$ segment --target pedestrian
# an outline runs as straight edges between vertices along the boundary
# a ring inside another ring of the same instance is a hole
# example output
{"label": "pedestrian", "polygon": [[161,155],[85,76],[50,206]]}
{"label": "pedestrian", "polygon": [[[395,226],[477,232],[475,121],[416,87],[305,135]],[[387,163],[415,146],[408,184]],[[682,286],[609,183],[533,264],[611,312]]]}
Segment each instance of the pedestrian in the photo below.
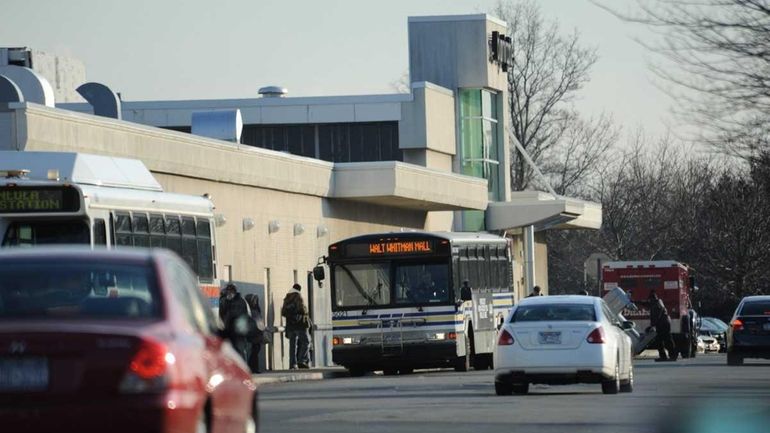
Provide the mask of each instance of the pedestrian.
{"label": "pedestrian", "polygon": [[460,292],[460,300],[463,301],[472,300],[472,289],[470,286],[469,280],[465,279],[466,280],[463,280]]}
{"label": "pedestrian", "polygon": [[659,354],[659,358],[655,361],[676,361],[677,357],[677,353],[674,348],[673,339],[671,333],[671,321],[665,306],[654,290],[649,293],[648,301],[649,305],[651,327],[654,327],[656,331],[656,344]]}
{"label": "pedestrian", "polygon": [[290,363],[290,368],[294,369],[298,368],[303,369],[309,368],[309,342],[310,338],[309,334],[310,322],[308,311],[301,296],[301,286],[295,283],[284,299],[281,311],[281,315],[286,318],[286,334],[289,339]]}
{"label": "pedestrian", "polygon": [[225,333],[234,348],[247,363],[250,357],[251,345],[248,339],[248,323],[251,319],[249,312],[249,307],[246,301],[238,291],[235,284],[229,283],[222,291],[220,295],[219,316],[224,325]]}
{"label": "pedestrian", "polygon": [[538,285],[534,286],[532,291],[527,297],[543,296],[541,292],[541,289]]}
{"label": "pedestrian", "polygon": [[265,342],[265,324],[259,302],[259,297],[255,294],[248,294],[244,297],[250,309],[251,318],[255,321],[255,332],[250,336],[251,350],[250,356],[248,360],[249,367],[253,373],[260,373],[259,368],[259,355]]}

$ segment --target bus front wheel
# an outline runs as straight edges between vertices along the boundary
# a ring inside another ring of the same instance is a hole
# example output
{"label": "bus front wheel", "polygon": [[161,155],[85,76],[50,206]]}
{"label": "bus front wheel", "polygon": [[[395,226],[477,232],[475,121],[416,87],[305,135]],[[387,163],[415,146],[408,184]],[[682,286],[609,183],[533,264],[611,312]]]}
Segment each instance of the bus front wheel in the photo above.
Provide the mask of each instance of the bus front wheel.
{"label": "bus front wheel", "polygon": [[454,370],[460,372],[465,372],[470,370],[473,356],[471,347],[469,339],[464,336],[465,354],[466,355],[456,358]]}

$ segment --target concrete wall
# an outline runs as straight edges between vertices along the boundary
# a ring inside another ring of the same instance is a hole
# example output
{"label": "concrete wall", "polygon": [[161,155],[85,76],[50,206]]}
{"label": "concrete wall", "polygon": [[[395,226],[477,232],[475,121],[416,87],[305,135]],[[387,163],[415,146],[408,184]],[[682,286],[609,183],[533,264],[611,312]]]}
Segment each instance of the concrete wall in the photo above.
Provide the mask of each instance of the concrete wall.
{"label": "concrete wall", "polygon": [[71,57],[59,55],[38,50],[32,50],[32,69],[46,78],[53,88],[56,102],[80,102],[85,100],[74,90],[86,82],[86,69],[84,64],[81,60]]}

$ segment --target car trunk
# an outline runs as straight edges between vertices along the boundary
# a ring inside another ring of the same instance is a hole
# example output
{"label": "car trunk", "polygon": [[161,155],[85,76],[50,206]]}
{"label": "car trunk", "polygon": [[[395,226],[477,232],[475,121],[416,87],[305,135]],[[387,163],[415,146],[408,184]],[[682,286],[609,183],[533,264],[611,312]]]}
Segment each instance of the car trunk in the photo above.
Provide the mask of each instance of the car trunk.
{"label": "car trunk", "polygon": [[596,323],[590,322],[568,322],[523,322],[513,323],[514,340],[520,344],[522,348],[529,350],[535,349],[542,350],[554,350],[573,349],[579,347],[582,342],[585,341],[589,333],[596,327]]}
{"label": "car trunk", "polygon": [[39,321],[6,326],[0,325],[0,405],[19,404],[26,401],[65,402],[95,400],[117,394],[121,382],[128,369],[129,364],[143,335],[156,334],[160,327],[147,322],[115,324],[105,322],[101,327],[91,322],[87,324]]}
{"label": "car trunk", "polygon": [[742,332],[745,334],[756,335],[761,335],[765,336],[770,335],[770,316],[739,316],[738,319],[743,323],[744,329]]}

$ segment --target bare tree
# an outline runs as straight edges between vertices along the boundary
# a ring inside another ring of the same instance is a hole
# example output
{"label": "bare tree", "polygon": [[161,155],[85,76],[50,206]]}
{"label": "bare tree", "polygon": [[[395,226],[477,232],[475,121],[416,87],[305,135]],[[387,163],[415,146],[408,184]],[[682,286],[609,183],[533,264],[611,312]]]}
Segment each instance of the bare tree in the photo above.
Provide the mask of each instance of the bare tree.
{"label": "bare tree", "polygon": [[680,106],[680,112],[696,122],[699,131],[706,132],[698,137],[723,152],[749,159],[755,157],[761,151],[770,149],[768,119],[770,115],[770,0],[636,0],[637,11],[618,11],[617,3],[606,0],[593,0],[593,2],[623,19],[649,25],[659,32],[661,39],[646,45],[672,62],[673,66],[655,66],[653,71],[675,86],[674,95]]}
{"label": "bare tree", "polygon": [[[516,1],[501,0],[491,12],[509,23],[508,32],[512,39],[514,59],[508,73],[509,107],[511,122],[510,139],[519,141],[536,163],[549,154],[552,161],[557,157],[552,150],[566,137],[575,137],[591,133],[584,129],[591,127],[603,128],[605,121],[595,124],[590,122],[576,123],[578,117],[571,104],[574,95],[589,79],[589,70],[598,58],[595,49],[581,47],[577,32],[566,36],[561,33],[557,21],[547,22],[542,15],[538,6],[532,0]],[[515,190],[524,190],[532,184],[533,170],[512,145],[511,156],[511,187]],[[557,171],[561,171],[565,189],[573,186],[579,177],[587,172],[587,167],[577,167],[576,160],[567,163],[551,164]],[[602,148],[579,146],[575,148],[584,151],[597,151]],[[593,156],[582,157],[582,163],[594,161]],[[578,131],[569,131],[577,126]]]}

